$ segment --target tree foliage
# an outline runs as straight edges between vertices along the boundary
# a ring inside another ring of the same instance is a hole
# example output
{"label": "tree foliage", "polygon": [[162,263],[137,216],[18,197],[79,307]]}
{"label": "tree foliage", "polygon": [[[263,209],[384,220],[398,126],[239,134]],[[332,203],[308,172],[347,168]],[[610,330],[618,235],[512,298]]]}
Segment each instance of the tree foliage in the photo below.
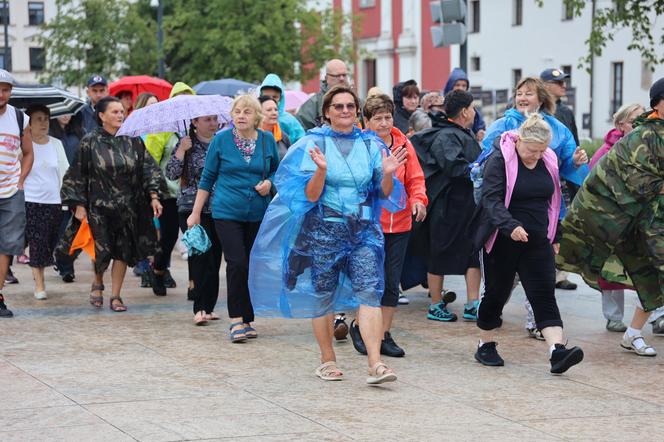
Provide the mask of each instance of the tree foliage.
{"label": "tree foliage", "polygon": [[[585,43],[588,47],[588,53],[583,59],[583,64],[589,69],[591,59],[595,56],[601,56],[609,41],[613,41],[615,33],[621,29],[631,29],[632,39],[627,49],[639,52],[646,63],[653,69],[655,65],[664,63],[664,27],[656,22],[664,13],[664,0],[614,0],[610,2],[598,2],[590,34]],[[584,0],[564,0],[566,6],[570,8],[575,16],[581,16],[586,8],[591,8],[593,2]],[[536,0],[539,5],[543,4],[544,0]],[[656,33],[661,34],[656,39]]]}
{"label": "tree foliage", "polygon": [[[193,84],[203,80],[231,77],[258,83],[268,72],[275,72],[285,80],[306,80],[315,76],[327,59],[337,57],[353,62],[358,55],[356,40],[358,20],[335,10],[316,11],[308,9],[306,0],[163,0],[165,7],[163,21],[166,76],[169,81],[183,80]],[[58,11],[56,17],[45,25],[40,41],[46,51],[46,66],[43,79],[51,82],[58,81],[68,86],[82,83],[94,72],[112,77],[137,74],[155,75],[157,69],[156,10],[145,0],[56,0]]]}

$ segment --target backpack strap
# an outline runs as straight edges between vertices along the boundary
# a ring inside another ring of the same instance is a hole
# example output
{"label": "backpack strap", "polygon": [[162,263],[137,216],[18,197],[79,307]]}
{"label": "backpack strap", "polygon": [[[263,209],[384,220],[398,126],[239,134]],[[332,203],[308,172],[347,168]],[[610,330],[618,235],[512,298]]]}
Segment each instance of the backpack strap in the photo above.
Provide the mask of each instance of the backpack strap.
{"label": "backpack strap", "polygon": [[21,143],[24,133],[24,112],[19,109],[15,107],[14,108],[18,125],[19,129],[19,137]]}

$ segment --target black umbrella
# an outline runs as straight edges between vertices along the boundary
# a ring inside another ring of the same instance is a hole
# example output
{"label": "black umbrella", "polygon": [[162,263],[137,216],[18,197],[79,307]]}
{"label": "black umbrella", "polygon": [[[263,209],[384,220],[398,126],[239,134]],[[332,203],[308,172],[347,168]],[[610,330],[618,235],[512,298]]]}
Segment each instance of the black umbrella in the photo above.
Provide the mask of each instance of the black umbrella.
{"label": "black umbrella", "polygon": [[30,105],[38,104],[47,106],[50,110],[51,114],[51,118],[67,115],[73,115],[85,106],[85,102],[74,95],[64,90],[48,85],[18,85],[13,87],[9,103],[13,106],[24,110]]}

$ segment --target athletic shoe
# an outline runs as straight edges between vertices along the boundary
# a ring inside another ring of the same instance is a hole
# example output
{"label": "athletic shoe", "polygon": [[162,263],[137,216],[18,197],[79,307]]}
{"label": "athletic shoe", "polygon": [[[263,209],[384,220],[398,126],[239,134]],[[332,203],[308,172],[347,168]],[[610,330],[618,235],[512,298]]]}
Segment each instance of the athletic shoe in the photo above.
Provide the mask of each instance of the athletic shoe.
{"label": "athletic shoe", "polygon": [[405,356],[405,351],[400,347],[396,343],[389,332],[384,332],[384,338],[381,342],[380,354],[392,357],[401,357]]}
{"label": "athletic shoe", "polygon": [[152,282],[154,277],[154,273],[152,269],[149,269],[144,271],[140,274],[141,280],[140,287],[143,288],[147,288],[152,287]]}
{"label": "athletic shoe", "polygon": [[35,299],[40,300],[46,300],[48,297],[46,291],[38,291],[40,292],[35,292],[34,295]]}
{"label": "athletic shoe", "polygon": [[164,279],[164,284],[166,288],[176,288],[176,283],[171,274],[168,268],[165,270]]}
{"label": "athletic shoe", "polygon": [[664,316],[661,316],[652,322],[652,334],[655,335],[660,336],[664,336]]}
{"label": "athletic shoe", "polygon": [[536,328],[528,328],[525,330],[527,330],[529,337],[542,341],[546,341],[542,334],[540,330]]}
{"label": "athletic shoe", "polygon": [[582,349],[576,346],[568,349],[562,344],[555,344],[555,350],[552,352],[550,360],[551,366],[550,372],[556,374],[561,374],[563,373],[573,366],[579,363],[583,360],[584,356]]}
{"label": "athletic shoe", "polygon": [[427,319],[432,320],[444,322],[453,322],[457,320],[457,315],[453,313],[448,311],[445,303],[441,302],[441,303],[430,306],[428,312]]}
{"label": "athletic shoe", "polygon": [[6,304],[5,303],[4,297],[1,293],[0,296],[0,317],[8,318],[13,316],[13,312],[7,308]]}
{"label": "athletic shoe", "polygon": [[[353,319],[350,325],[350,334],[352,343],[357,352],[364,355],[367,355],[367,351],[361,335],[359,327]],[[382,344],[381,347],[382,350]]]}
{"label": "athletic shoe", "polygon": [[470,304],[466,304],[464,305],[464,309],[463,318],[468,321],[477,321],[478,310],[479,306],[479,300],[475,300]]}
{"label": "athletic shoe", "polygon": [[153,279],[151,284],[153,293],[157,296],[166,296],[167,292],[165,284],[165,275],[163,274],[160,275],[153,272],[151,272]]}
{"label": "athletic shoe", "polygon": [[566,290],[576,290],[577,288],[577,284],[567,280],[563,280],[556,283],[555,286],[556,288]]}
{"label": "athletic shoe", "polygon": [[409,299],[404,295],[399,293],[398,304],[403,305],[408,305],[409,303]]}
{"label": "athletic shoe", "polygon": [[74,281],[75,277],[76,276],[72,273],[66,273],[61,276],[64,283],[71,283]]}
{"label": "athletic shoe", "polygon": [[477,361],[486,366],[504,366],[504,360],[501,358],[496,349],[496,342],[488,342],[478,347],[478,348],[474,356]]}
{"label": "athletic shoe", "polygon": [[334,336],[336,340],[343,340],[347,339],[348,331],[349,331],[347,323],[345,321],[345,314],[340,314],[335,317],[334,326]]}
{"label": "athletic shoe", "polygon": [[5,280],[5,284],[18,284],[19,282],[17,278],[14,275],[11,269],[12,268],[9,268],[6,275]]}
{"label": "athletic shoe", "polygon": [[606,328],[608,331],[615,332],[624,332],[627,330],[627,326],[620,320],[607,320]]}

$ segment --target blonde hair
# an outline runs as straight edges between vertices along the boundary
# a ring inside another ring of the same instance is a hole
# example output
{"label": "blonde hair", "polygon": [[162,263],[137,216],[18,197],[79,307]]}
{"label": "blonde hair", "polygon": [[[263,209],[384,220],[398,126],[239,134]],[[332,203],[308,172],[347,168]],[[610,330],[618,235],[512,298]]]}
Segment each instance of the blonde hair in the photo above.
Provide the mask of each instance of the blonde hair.
{"label": "blonde hair", "polygon": [[377,96],[384,95],[384,93],[379,87],[375,86],[371,88],[370,88],[367,93],[367,100],[372,97]]}
{"label": "blonde hair", "polygon": [[254,128],[258,129],[259,128],[263,118],[262,111],[262,107],[260,103],[257,98],[252,95],[246,94],[239,95],[233,100],[231,108],[231,117],[232,117],[236,108],[241,107],[246,107],[254,110],[256,117],[254,124]]}
{"label": "blonde hair", "polygon": [[429,112],[431,107],[434,103],[436,101],[440,99],[441,103],[444,103],[444,97],[438,92],[429,92],[423,96],[420,102],[420,106],[423,111]]}
{"label": "blonde hair", "polygon": [[549,93],[541,79],[534,77],[526,77],[517,84],[514,91],[514,95],[516,96],[516,92],[523,87],[526,86],[532,89],[536,92],[538,99],[541,104],[540,109],[552,115],[555,113],[556,105],[555,101],[552,95]]}
{"label": "blonde hair", "polygon": [[641,105],[637,103],[633,104],[626,104],[620,107],[613,115],[613,123],[616,128],[622,123],[635,111],[641,108],[643,113],[646,109]]}
{"label": "blonde hair", "polygon": [[528,115],[525,122],[518,128],[519,140],[526,142],[540,143],[548,146],[550,144],[552,137],[552,133],[549,125],[539,113],[533,113]]}

